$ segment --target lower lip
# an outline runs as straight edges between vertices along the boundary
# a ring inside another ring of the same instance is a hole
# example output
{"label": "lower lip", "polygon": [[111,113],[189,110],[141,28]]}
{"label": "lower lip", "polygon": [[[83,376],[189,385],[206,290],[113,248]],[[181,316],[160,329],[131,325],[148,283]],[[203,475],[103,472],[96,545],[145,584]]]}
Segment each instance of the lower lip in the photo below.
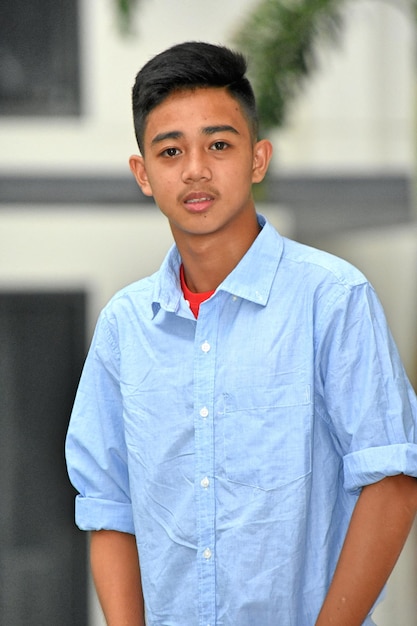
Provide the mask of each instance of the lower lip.
{"label": "lower lip", "polygon": [[213,203],[213,200],[204,200],[202,201],[189,203],[185,202],[184,204],[187,210],[191,213],[200,213],[205,211],[211,207]]}

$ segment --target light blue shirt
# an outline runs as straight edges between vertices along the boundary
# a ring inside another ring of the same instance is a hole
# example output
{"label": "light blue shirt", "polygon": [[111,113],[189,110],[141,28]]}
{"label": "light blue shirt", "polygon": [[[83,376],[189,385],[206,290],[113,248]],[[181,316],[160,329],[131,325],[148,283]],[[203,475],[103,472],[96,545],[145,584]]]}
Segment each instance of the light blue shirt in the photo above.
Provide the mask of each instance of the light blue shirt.
{"label": "light blue shirt", "polygon": [[148,623],[152,626],[313,626],[331,580],[360,487],[401,472],[417,477],[416,397],[402,368],[379,302],[371,286],[359,271],[338,258],[283,238],[260,216],[262,231],[242,260],[201,308],[196,321],[182,295],[179,279],[180,256],[174,245],[158,272],[118,292],[101,314],[81,379],[67,437],[67,457],[70,477],[77,490],[76,522],[84,530],[111,529],[136,534]]}

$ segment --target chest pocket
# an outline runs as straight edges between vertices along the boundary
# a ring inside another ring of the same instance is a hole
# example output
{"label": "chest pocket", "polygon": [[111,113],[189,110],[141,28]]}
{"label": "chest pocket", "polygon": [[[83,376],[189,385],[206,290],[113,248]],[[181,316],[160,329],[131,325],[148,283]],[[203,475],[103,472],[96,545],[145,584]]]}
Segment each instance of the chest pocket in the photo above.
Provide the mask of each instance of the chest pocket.
{"label": "chest pocket", "polygon": [[224,394],[223,433],[225,468],[226,477],[230,481],[266,490],[272,490],[301,478],[311,472],[312,420],[312,405],[309,385],[284,385],[272,389],[263,387],[239,389]]}

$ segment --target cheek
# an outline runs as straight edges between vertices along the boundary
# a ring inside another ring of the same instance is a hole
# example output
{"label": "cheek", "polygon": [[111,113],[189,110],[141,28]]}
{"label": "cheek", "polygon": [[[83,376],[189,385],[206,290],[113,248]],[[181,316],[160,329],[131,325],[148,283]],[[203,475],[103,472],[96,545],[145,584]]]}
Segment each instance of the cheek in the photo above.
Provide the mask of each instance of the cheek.
{"label": "cheek", "polygon": [[213,174],[218,178],[228,182],[235,181],[239,181],[241,185],[250,180],[252,173],[252,161],[246,158],[242,158],[229,163],[220,163]]}
{"label": "cheek", "polygon": [[177,195],[177,189],[178,185],[173,176],[171,174],[170,176],[164,175],[164,177],[156,175],[149,177],[149,185],[152,190],[152,194],[157,200],[172,199]]}
{"label": "cheek", "polygon": [[254,180],[254,168],[252,162],[248,160],[249,161],[242,162],[239,168],[238,166],[235,170],[230,176],[229,180],[236,181],[236,186],[238,186],[238,180],[239,182],[239,188],[244,189],[250,188]]}

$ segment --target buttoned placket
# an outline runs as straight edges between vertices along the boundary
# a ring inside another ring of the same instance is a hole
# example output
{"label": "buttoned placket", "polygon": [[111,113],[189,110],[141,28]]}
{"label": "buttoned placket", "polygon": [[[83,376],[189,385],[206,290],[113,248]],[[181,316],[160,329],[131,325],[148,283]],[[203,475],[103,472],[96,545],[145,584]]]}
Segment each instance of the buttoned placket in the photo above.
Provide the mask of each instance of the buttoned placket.
{"label": "buttoned placket", "polygon": [[198,545],[198,572],[199,588],[198,592],[199,606],[199,626],[214,626],[216,622],[215,593],[215,547],[214,451],[213,447],[214,435],[214,392],[216,349],[215,339],[217,335],[218,314],[215,297],[210,302],[204,303],[200,308],[199,317],[197,321],[194,348],[194,414],[196,474],[195,478]]}

